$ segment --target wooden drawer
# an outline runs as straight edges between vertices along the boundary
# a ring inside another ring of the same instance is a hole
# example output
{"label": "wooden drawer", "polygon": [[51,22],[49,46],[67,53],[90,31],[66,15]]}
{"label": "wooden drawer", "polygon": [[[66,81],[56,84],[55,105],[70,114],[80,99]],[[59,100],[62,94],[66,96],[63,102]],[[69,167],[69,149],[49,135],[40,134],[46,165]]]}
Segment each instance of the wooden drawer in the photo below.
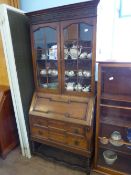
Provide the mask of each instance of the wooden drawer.
{"label": "wooden drawer", "polygon": [[30,116],[30,125],[33,126],[37,127],[42,126],[48,126],[48,123],[46,118],[34,116]]}
{"label": "wooden drawer", "polygon": [[82,149],[87,149],[88,147],[87,141],[85,137],[80,137],[72,135],[67,135],[67,145]]}
{"label": "wooden drawer", "polygon": [[73,134],[77,134],[80,135],[85,136],[86,132],[85,134],[86,131],[84,125],[83,127],[78,125],[71,124],[66,122],[57,121],[53,120],[55,121],[49,120],[48,123],[48,127],[54,129],[58,129],[62,131],[62,130]]}
{"label": "wooden drawer", "polygon": [[80,125],[74,125],[70,124],[66,126],[66,128],[67,132],[80,135],[85,136],[85,131],[84,127],[78,126]]}
{"label": "wooden drawer", "polygon": [[64,143],[65,145],[66,141],[66,137],[64,132],[59,132],[59,129],[58,131],[50,129],[49,130],[49,140],[51,140],[55,142]]}
{"label": "wooden drawer", "polygon": [[48,127],[54,129],[59,129],[64,131],[66,126],[66,123],[64,122],[59,121],[55,120],[49,120],[48,123]]}
{"label": "wooden drawer", "polygon": [[33,137],[42,138],[40,139],[44,138],[48,139],[48,130],[45,128],[36,127],[32,127],[31,130],[31,134]]}

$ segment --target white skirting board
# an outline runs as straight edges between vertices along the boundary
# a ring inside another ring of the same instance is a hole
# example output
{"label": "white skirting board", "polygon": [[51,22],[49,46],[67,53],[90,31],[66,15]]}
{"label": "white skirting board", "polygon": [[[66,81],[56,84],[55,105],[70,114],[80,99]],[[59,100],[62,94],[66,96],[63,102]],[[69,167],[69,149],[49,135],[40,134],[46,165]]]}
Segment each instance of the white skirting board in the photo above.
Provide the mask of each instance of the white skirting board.
{"label": "white skirting board", "polygon": [[12,41],[9,23],[7,12],[8,9],[13,11],[22,15],[24,15],[24,11],[23,13],[22,11],[4,4],[3,4],[1,5],[0,6],[0,30],[2,38],[3,46],[4,50],[5,58],[7,69],[9,81],[9,83],[11,91],[15,115],[18,131],[20,143],[22,154],[24,156],[31,158],[29,143],[25,121],[22,103],[21,101],[21,97],[20,93],[18,80],[16,68],[14,54]]}

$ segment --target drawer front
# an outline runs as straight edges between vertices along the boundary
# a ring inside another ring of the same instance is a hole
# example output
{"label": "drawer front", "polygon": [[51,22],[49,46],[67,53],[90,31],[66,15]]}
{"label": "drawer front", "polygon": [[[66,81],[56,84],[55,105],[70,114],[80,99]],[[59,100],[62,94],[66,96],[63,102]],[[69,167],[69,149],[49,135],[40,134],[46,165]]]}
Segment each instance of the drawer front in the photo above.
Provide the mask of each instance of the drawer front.
{"label": "drawer front", "polygon": [[64,122],[56,121],[49,120],[48,123],[48,127],[54,129],[58,129],[62,131],[66,131],[68,134],[68,132],[74,134],[84,136],[86,135],[86,131],[84,125],[83,127],[78,125],[68,123]]}
{"label": "drawer front", "polygon": [[67,131],[65,132],[70,133],[83,136],[83,137],[85,136],[87,131],[86,130],[84,126],[82,126],[78,125],[65,122],[54,120],[47,119],[43,117],[31,116],[30,117],[30,124],[32,128],[32,126],[34,127],[38,127],[45,126],[52,129],[57,129],[61,131]]}
{"label": "drawer front", "polygon": [[39,126],[48,126],[48,123],[46,118],[34,116],[30,116],[30,125],[33,126],[37,127],[36,126],[38,127]]}
{"label": "drawer front", "polygon": [[66,129],[67,131],[67,132],[80,135],[84,136],[85,135],[85,131],[84,127],[80,127],[79,125],[75,125],[69,124]]}
{"label": "drawer front", "polygon": [[55,120],[57,121],[53,120],[49,120],[48,123],[48,127],[54,129],[59,129],[64,131],[65,130],[66,124],[63,122],[59,121]]}
{"label": "drawer front", "polygon": [[49,139],[55,142],[66,143],[66,137],[65,132],[64,132],[57,130],[56,130],[49,128]]}
{"label": "drawer front", "polygon": [[35,137],[43,139],[42,138],[48,139],[48,130],[43,128],[36,127],[32,127],[31,130],[31,134],[34,138]]}
{"label": "drawer front", "polygon": [[76,148],[83,149],[88,149],[88,146],[87,141],[85,137],[80,137],[71,135],[67,135],[67,144],[68,146],[72,146]]}
{"label": "drawer front", "polygon": [[54,120],[43,118],[45,117],[30,116],[31,134],[34,137],[42,139],[47,139],[54,142],[67,145],[69,147],[73,147],[77,149],[80,149],[87,150],[89,147],[88,141],[90,140],[87,136],[88,132],[86,135],[86,128],[85,126],[81,126],[76,124],[72,124],[65,122]]}

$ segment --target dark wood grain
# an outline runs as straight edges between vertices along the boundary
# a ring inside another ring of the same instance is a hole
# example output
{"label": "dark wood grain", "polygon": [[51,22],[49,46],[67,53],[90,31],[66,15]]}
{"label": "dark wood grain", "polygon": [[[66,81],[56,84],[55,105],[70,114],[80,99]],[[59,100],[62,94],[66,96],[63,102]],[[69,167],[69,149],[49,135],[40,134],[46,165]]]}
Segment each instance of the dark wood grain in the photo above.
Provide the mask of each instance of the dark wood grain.
{"label": "dark wood grain", "polygon": [[96,17],[97,13],[97,9],[96,7],[99,1],[100,0],[93,0],[95,1],[91,1],[80,3],[74,4],[58,7],[45,10],[42,10],[34,12],[26,13],[27,16],[29,16],[31,23],[32,24],[46,23],[50,21],[51,22],[63,21],[66,20],[78,19],[90,17]]}
{"label": "dark wood grain", "polygon": [[2,157],[2,158],[6,158],[7,154],[14,148],[15,148],[18,143],[18,136],[16,124],[15,119],[13,108],[11,96],[10,92],[9,87],[4,86],[0,86],[0,153]]}

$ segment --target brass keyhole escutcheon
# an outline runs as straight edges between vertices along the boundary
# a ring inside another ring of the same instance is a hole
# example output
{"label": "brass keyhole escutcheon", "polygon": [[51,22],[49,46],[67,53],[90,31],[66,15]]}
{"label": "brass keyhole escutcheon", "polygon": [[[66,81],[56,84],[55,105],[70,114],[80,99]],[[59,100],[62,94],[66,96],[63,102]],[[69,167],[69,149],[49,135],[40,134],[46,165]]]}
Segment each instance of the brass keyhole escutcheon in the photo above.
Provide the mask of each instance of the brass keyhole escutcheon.
{"label": "brass keyhole escutcheon", "polygon": [[80,144],[79,143],[76,139],[74,142],[74,143],[76,146]]}
{"label": "brass keyhole escutcheon", "polygon": [[42,131],[38,131],[38,134],[41,135],[44,133]]}

